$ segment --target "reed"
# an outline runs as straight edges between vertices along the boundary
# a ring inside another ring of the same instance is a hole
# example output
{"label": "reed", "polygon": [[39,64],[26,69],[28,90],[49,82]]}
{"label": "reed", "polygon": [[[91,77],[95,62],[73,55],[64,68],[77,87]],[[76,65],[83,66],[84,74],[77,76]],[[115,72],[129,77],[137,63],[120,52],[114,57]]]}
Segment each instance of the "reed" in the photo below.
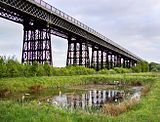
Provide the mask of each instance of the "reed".
{"label": "reed", "polygon": [[139,100],[138,100],[134,98],[135,99],[129,99],[131,100],[124,101],[118,104],[111,103],[109,104],[105,104],[102,109],[102,112],[105,114],[113,116],[117,116],[123,113],[128,111],[135,105],[139,103]]}

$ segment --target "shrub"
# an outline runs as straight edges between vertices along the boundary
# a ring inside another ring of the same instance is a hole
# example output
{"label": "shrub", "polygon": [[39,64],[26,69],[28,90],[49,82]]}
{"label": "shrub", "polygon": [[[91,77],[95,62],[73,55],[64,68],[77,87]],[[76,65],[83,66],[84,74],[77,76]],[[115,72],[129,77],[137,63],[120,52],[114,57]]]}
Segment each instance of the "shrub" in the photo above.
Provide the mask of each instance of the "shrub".
{"label": "shrub", "polygon": [[8,77],[16,77],[20,76],[20,72],[21,68],[20,63],[19,65],[18,61],[14,61],[13,57],[12,59],[9,58],[6,63],[7,70],[6,73]]}
{"label": "shrub", "polygon": [[100,74],[110,74],[109,70],[107,69],[103,69],[98,72]]}
{"label": "shrub", "polygon": [[144,61],[141,61],[137,63],[136,67],[133,67],[132,69],[133,71],[138,73],[141,72],[148,72],[149,70],[149,66],[148,62]]}
{"label": "shrub", "polygon": [[132,69],[130,69],[119,67],[121,68],[117,67],[113,69],[118,73],[132,73],[133,72]]}
{"label": "shrub", "polygon": [[94,74],[96,71],[94,69],[83,67],[85,66],[69,66],[65,68],[70,71],[70,75],[81,75]]}
{"label": "shrub", "polygon": [[111,74],[116,74],[117,73],[114,69],[110,69],[109,72]]}
{"label": "shrub", "polygon": [[140,102],[138,100],[134,98],[135,99],[127,100],[129,101],[124,101],[118,104],[110,103],[112,104],[105,104],[102,109],[103,113],[108,114],[106,115],[116,116],[120,115],[120,114],[125,112],[132,108],[134,106],[138,104]]}
{"label": "shrub", "polygon": [[5,59],[2,57],[0,57],[0,78],[1,78],[6,76],[6,72],[7,68],[6,69]]}
{"label": "shrub", "polygon": [[52,74],[51,66],[47,63],[49,62],[44,62],[46,63],[42,66],[44,71],[43,70],[44,74],[43,75],[47,76],[51,76]]}

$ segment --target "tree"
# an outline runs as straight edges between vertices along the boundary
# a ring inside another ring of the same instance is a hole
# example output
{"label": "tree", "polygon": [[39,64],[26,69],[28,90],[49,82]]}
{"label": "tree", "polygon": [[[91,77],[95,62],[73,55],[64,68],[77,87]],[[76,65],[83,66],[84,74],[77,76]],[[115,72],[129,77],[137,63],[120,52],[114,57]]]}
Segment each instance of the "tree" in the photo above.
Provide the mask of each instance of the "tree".
{"label": "tree", "polygon": [[38,68],[38,62],[34,61],[31,66],[30,68],[30,72],[31,76],[37,76]]}
{"label": "tree", "polygon": [[144,61],[139,61],[136,66],[137,67],[134,67],[131,69],[135,72],[148,72],[149,70],[149,66],[148,62]]}
{"label": "tree", "polygon": [[51,76],[52,72],[51,66],[47,63],[49,62],[45,62],[44,67],[45,75],[47,76]]}
{"label": "tree", "polygon": [[6,69],[5,58],[4,57],[0,57],[0,78],[7,76],[6,75],[6,71],[7,67]]}
{"label": "tree", "polygon": [[160,64],[152,62],[149,64],[149,71],[154,72],[160,72]]}
{"label": "tree", "polygon": [[20,68],[21,67],[19,62],[18,61],[14,59],[14,57],[10,58],[8,58],[8,60],[6,62],[7,71],[6,74],[8,77],[16,77],[20,76],[20,71],[21,73]]}
{"label": "tree", "polygon": [[41,64],[39,64],[38,67],[37,72],[37,76],[44,76],[45,74],[44,66]]}

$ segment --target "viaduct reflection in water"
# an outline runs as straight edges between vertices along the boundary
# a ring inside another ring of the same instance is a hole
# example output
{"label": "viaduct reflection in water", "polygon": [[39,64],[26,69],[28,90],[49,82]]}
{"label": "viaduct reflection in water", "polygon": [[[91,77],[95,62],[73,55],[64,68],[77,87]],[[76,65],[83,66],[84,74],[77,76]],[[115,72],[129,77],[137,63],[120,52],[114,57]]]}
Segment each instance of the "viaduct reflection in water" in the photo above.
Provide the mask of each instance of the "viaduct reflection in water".
{"label": "viaduct reflection in water", "polygon": [[128,93],[123,92],[125,91],[113,90],[94,90],[90,91],[86,92],[88,93],[84,93],[80,95],[76,94],[61,94],[61,92],[58,96],[54,96],[51,103],[54,104],[58,105],[59,106],[65,107],[78,108],[82,108],[84,109],[88,107],[101,107],[104,103],[119,102],[123,100],[126,96]]}

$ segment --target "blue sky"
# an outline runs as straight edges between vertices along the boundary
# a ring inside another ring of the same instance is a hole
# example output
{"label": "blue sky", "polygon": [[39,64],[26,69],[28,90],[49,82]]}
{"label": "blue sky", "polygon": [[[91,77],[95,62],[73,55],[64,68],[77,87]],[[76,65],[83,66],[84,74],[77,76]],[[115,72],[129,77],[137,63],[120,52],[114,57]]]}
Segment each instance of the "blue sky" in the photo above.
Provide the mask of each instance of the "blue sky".
{"label": "blue sky", "polygon": [[[160,0],[97,0],[54,0],[45,0],[49,3],[59,9],[70,15],[91,27],[120,45],[142,58],[150,62],[152,61],[155,62],[160,63],[160,20]],[[21,52],[23,36],[23,26],[6,20],[1,18],[0,19],[0,55],[4,55],[11,56],[15,55],[20,62],[21,59]],[[67,41],[58,37],[52,36],[52,42],[53,60],[54,66],[65,66],[66,61]]]}

